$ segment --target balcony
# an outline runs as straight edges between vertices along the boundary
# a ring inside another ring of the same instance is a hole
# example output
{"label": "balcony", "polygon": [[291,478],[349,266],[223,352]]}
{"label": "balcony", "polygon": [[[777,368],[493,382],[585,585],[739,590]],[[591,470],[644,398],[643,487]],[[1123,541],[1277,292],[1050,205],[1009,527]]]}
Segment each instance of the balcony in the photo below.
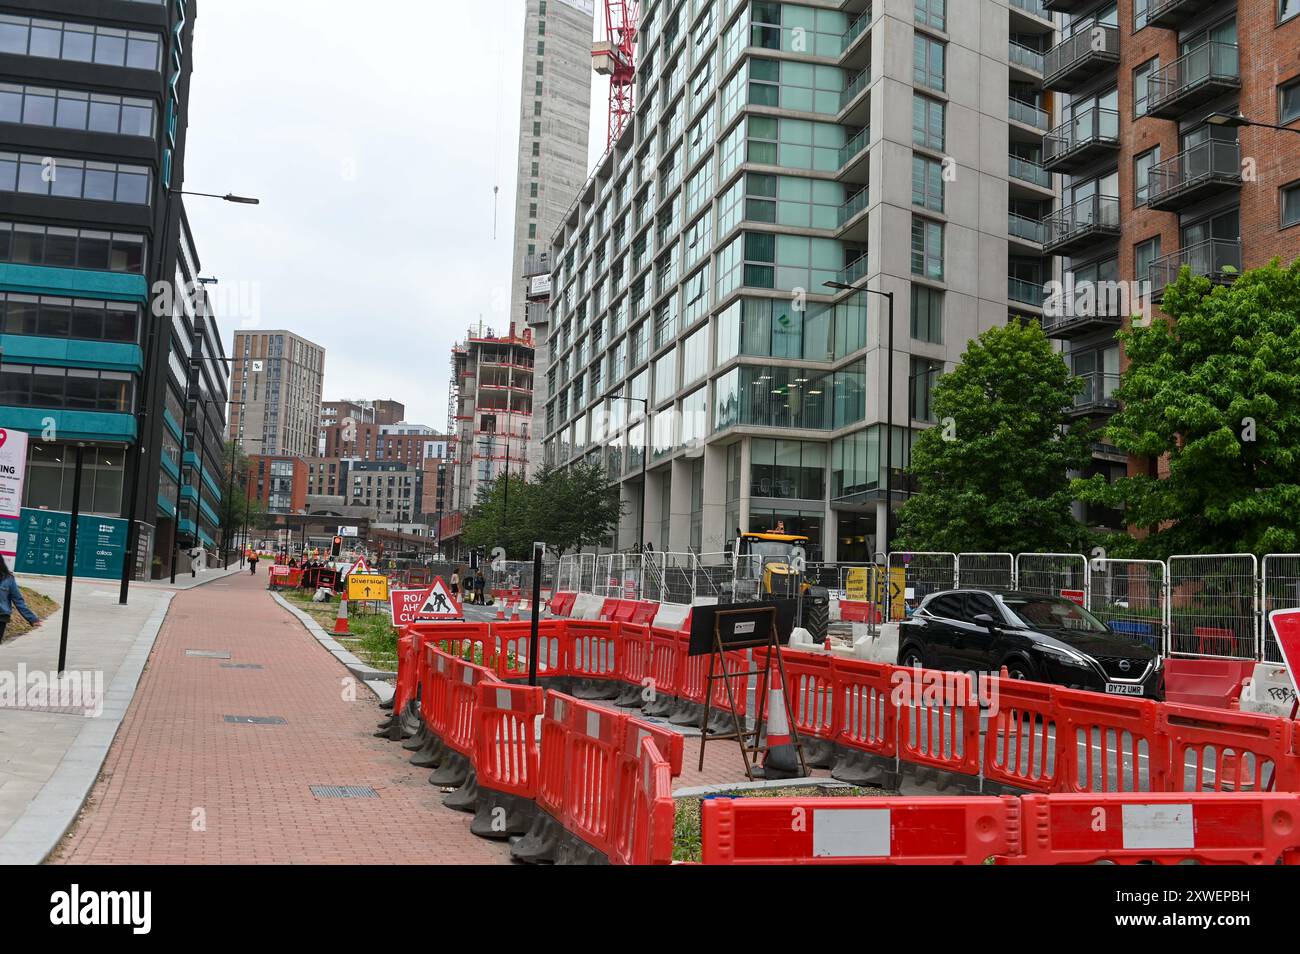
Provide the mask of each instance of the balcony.
{"label": "balcony", "polygon": [[839,149],[838,156],[839,178],[844,181],[866,183],[868,176],[868,146],[870,142],[870,127],[863,127],[859,132],[852,136],[848,142]]}
{"label": "balcony", "polygon": [[1053,22],[1053,14],[1047,10],[1042,0],[1010,0],[1009,7],[1014,17],[1016,11],[1020,11],[1041,21]]}
{"label": "balcony", "polygon": [[526,304],[525,317],[526,323],[531,326],[546,324],[549,320],[549,311],[548,304],[544,302],[530,302]]}
{"label": "balcony", "polygon": [[1218,0],[1150,0],[1146,25],[1168,29],[1177,29],[1190,20],[1218,2]]}
{"label": "balcony", "polygon": [[1092,196],[1064,208],[1045,219],[1046,232],[1043,252],[1059,255],[1073,255],[1099,241],[1116,237],[1120,234],[1119,213],[1119,198],[1110,196]]}
{"label": "balcony", "polygon": [[[866,218],[863,214],[869,205],[869,188],[864,186],[854,193],[850,197],[838,210],[838,227],[843,230],[838,237],[842,240],[866,240],[867,235]],[[849,223],[853,223],[850,229],[844,229]]]}
{"label": "balcony", "polygon": [[1127,305],[1124,288],[1117,282],[1096,283],[1089,281],[1076,284],[1068,274],[1065,287],[1045,302],[1042,329],[1048,337],[1066,340],[1100,331],[1116,332],[1121,328]]}
{"label": "balcony", "polygon": [[1069,37],[1046,53],[1043,58],[1044,87],[1063,92],[1074,92],[1083,84],[1107,71],[1115,69],[1119,59],[1119,32],[1114,26],[1096,26]]}
{"label": "balcony", "polygon": [[1008,119],[1039,130],[1048,130],[1049,120],[1046,112],[1030,104],[1017,99],[1009,96],[1008,103]]}
{"label": "balcony", "polygon": [[1041,309],[1043,304],[1043,287],[1041,283],[1037,283],[1009,276],[1008,281],[1008,300],[1030,306],[1036,309]]}
{"label": "balcony", "polygon": [[1034,79],[1041,80],[1044,67],[1044,54],[1009,39],[1008,56],[1008,61],[1011,68],[1030,75]]}
{"label": "balcony", "polygon": [[857,126],[866,124],[870,117],[870,101],[868,87],[871,77],[871,70],[869,64],[847,80],[839,99],[840,121],[845,124]]}
{"label": "balcony", "polygon": [[1235,44],[1207,40],[1152,75],[1149,80],[1148,115],[1166,119],[1179,119],[1193,108],[1229,92],[1240,89],[1239,47]]}
{"label": "balcony", "polygon": [[1149,277],[1152,288],[1152,300],[1158,302],[1163,299],[1165,288],[1177,278],[1183,266],[1188,266],[1193,275],[1204,276],[1217,284],[1230,284],[1241,272],[1241,240],[1207,239],[1155,260],[1149,266]]}
{"label": "balcony", "polygon": [[1048,11],[1052,13],[1074,14],[1095,5],[1096,0],[1042,0],[1042,6]]}
{"label": "balcony", "polygon": [[1119,113],[1115,110],[1092,107],[1076,115],[1074,119],[1054,129],[1043,137],[1043,167],[1050,171],[1072,173],[1106,156],[1116,154],[1119,149]]}
{"label": "balcony", "polygon": [[1066,412],[1075,417],[1082,417],[1112,414],[1118,410],[1120,405],[1114,394],[1120,384],[1120,375],[1097,372],[1091,372],[1078,375],[1077,379],[1083,382],[1083,391],[1075,395],[1072,406]]}
{"label": "balcony", "polygon": [[1052,174],[1040,164],[1009,153],[1008,177],[1013,179],[1033,185],[1050,191],[1052,187]]}
{"label": "balcony", "polygon": [[1240,146],[1235,142],[1207,140],[1159,163],[1149,171],[1148,208],[1162,211],[1178,211],[1209,196],[1228,190],[1241,188]]}
{"label": "balcony", "polygon": [[867,274],[868,262],[868,256],[865,252],[846,267],[837,273],[836,279],[840,284],[852,285]]}
{"label": "balcony", "polygon": [[869,7],[856,17],[842,36],[841,41],[841,59],[840,64],[842,68],[864,67],[869,61],[870,53],[870,42],[859,42],[867,32],[872,22],[871,11]]}
{"label": "balcony", "polygon": [[550,252],[535,253],[525,256],[523,266],[522,277],[527,278],[545,274],[549,275],[552,270]]}
{"label": "balcony", "polygon": [[1025,217],[1012,212],[1008,212],[1008,234],[1011,240],[1035,246],[1040,250],[1043,243],[1046,232],[1043,222]]}

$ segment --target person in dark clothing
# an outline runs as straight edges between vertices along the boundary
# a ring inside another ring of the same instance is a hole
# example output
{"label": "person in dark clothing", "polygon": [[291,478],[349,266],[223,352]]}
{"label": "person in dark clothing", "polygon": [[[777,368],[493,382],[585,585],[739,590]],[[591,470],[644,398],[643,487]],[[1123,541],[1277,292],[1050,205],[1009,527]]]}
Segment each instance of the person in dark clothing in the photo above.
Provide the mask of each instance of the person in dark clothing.
{"label": "person in dark clothing", "polygon": [[484,575],[480,567],[476,572],[473,583],[475,594],[475,602],[480,605],[484,605],[484,595],[486,583]]}
{"label": "person in dark clothing", "polygon": [[255,550],[250,556],[248,561],[251,575],[256,575],[256,570],[259,559],[259,555]]}
{"label": "person in dark clothing", "polygon": [[2,642],[14,609],[34,628],[40,627],[42,621],[30,610],[14,577],[3,558],[0,556],[0,640]]}

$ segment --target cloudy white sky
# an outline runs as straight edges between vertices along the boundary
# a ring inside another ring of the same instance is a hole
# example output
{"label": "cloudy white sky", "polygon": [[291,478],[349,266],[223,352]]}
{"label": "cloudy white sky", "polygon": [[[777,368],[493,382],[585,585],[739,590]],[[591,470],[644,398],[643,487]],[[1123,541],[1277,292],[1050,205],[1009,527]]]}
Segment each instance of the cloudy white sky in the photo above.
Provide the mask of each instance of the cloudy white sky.
{"label": "cloudy white sky", "polygon": [[[508,303],[524,6],[522,0],[393,0],[383,5],[327,0],[200,0],[197,14],[185,190],[257,196],[263,204],[252,207],[193,197],[186,201],[205,275],[217,277],[228,300],[259,301],[261,327],[291,329],[327,348],[325,398],[392,398],[406,402],[409,419],[441,428],[446,425],[449,349],[479,317],[503,330]],[[606,85],[593,85],[594,126],[603,141]],[[493,185],[500,185],[496,241],[493,237]],[[221,315],[228,349],[236,320]]]}

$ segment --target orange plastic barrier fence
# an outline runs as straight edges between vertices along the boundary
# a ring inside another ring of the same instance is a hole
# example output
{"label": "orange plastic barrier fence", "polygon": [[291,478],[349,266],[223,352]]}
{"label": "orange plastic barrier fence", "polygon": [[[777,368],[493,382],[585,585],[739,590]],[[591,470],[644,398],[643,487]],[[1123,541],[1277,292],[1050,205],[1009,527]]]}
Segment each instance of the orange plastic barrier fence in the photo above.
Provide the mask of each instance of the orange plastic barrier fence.
{"label": "orange plastic barrier fence", "polygon": [[685,654],[679,651],[678,632],[657,628],[650,628],[651,656],[651,671],[652,687],[657,695],[680,695],[684,674]]}
{"label": "orange plastic barrier fence", "polygon": [[635,604],[629,621],[635,624],[642,625],[652,625],[658,611],[660,604],[648,601],[640,601]]}
{"label": "orange plastic barrier fence", "polygon": [[997,699],[997,712],[988,720],[983,759],[985,777],[992,781],[1007,783],[1030,791],[1047,792],[1058,790],[1063,774],[1062,748],[1066,740],[1058,725],[1058,707],[1055,688],[1049,685],[1001,678],[990,678],[988,685],[991,699]]}
{"label": "orange plastic barrier fence", "polygon": [[627,717],[577,699],[569,699],[566,704],[569,754],[562,822],[567,829],[583,841],[610,857],[614,857],[614,836],[616,828],[616,797],[618,777],[618,756]]}
{"label": "orange plastic barrier fence", "polygon": [[550,605],[550,609],[553,616],[560,617],[567,617],[570,613],[575,602],[577,594],[572,592],[560,592],[554,594],[551,598]]}
{"label": "orange plastic barrier fence", "polygon": [[1277,791],[1294,793],[1300,786],[1300,762],[1292,753],[1292,737],[1296,723],[1265,715],[1172,704],[1160,706],[1157,716],[1159,732],[1169,745],[1169,767],[1166,790],[1176,792],[1224,791],[1239,792]]}
{"label": "orange plastic barrier fence", "polygon": [[904,760],[916,764],[936,767],[960,774],[975,775],[979,770],[979,731],[980,709],[971,677],[967,674],[896,668],[892,677],[898,702],[899,752]]}
{"label": "orange plastic barrier fence", "polygon": [[632,863],[639,865],[667,865],[672,863],[675,821],[675,805],[671,790],[672,772],[668,763],[661,755],[653,739],[645,738],[641,743],[629,841],[632,849]]}
{"label": "orange plastic barrier fence", "polygon": [[[680,734],[656,727],[639,719],[625,718],[623,734],[617,754],[616,822],[610,860],[622,864],[668,863],[671,859],[672,835],[667,837],[667,861],[655,862],[644,859],[653,841],[645,827],[651,823],[650,815],[663,809],[657,800],[665,795],[670,808],[667,817],[668,832],[672,831],[675,815],[671,793],[671,778],[681,773],[685,739]],[[654,751],[650,781],[645,776],[647,767],[643,753],[643,743],[652,744]],[[661,770],[666,783],[661,793],[656,780]]]}
{"label": "orange plastic barrier fence", "polygon": [[475,692],[480,683],[499,684],[488,669],[460,659],[450,658],[447,673],[449,700],[447,711],[447,732],[441,735],[442,740],[454,750],[472,759],[475,751]]}
{"label": "orange plastic barrier fence", "polygon": [[445,741],[449,727],[451,690],[450,675],[453,658],[430,644],[423,647],[427,660],[427,676],[426,691],[421,701],[421,718],[435,736]]}
{"label": "orange plastic barrier fence", "polygon": [[537,804],[559,822],[563,823],[570,751],[569,713],[571,705],[577,701],[568,696],[548,691],[545,695],[541,730]]}
{"label": "orange plastic barrier fence", "polygon": [[1017,847],[1020,809],[1016,797],[935,797],[919,798],[706,799],[702,805],[702,862],[712,864],[979,864],[992,857],[1010,855]]}
{"label": "orange plastic barrier fence", "polygon": [[[531,621],[506,622],[497,620],[489,625],[495,654],[495,671],[502,679],[525,679],[529,673],[529,655],[531,643]],[[561,620],[540,620],[538,632],[538,676],[544,678],[563,674],[562,646],[565,622]]]}
{"label": "orange plastic barrier fence", "polygon": [[609,621],[579,621],[571,620],[564,624],[564,666],[566,675],[588,678],[617,678],[617,662],[618,638],[621,624]]}
{"label": "orange plastic barrier fence", "polygon": [[620,624],[619,633],[619,647],[617,657],[617,677],[620,681],[639,687],[650,674],[650,658],[651,648],[649,627],[625,622]]}
{"label": "orange plastic barrier fence", "polygon": [[1208,793],[1195,795],[1106,793],[1086,795],[1063,794],[1022,796],[1023,845],[1021,853],[1004,861],[1022,864],[1091,864],[1103,861],[1124,864],[1151,862],[1173,864],[1194,861],[1203,864],[1274,864],[1280,859],[1289,864],[1300,864],[1300,796],[1293,794],[1236,794]]}
{"label": "orange plastic barrier fence", "polygon": [[[802,737],[834,740],[838,734],[833,703],[835,692],[832,655],[799,652],[783,653],[786,680],[786,695],[790,702],[789,710],[793,722]],[[754,650],[755,668],[763,669],[768,654],[767,649]]]}
{"label": "orange plastic barrier fence", "polygon": [[893,686],[890,679],[896,667],[858,660],[836,658],[832,664],[836,688],[835,704],[838,708],[836,742],[844,747],[885,757],[893,757],[896,753],[898,708],[892,699]]}
{"label": "orange plastic barrier fence", "polygon": [[606,598],[598,615],[601,621],[616,621],[615,614],[619,607],[621,600],[614,598]]}
{"label": "orange plastic barrier fence", "polygon": [[476,687],[476,723],[474,763],[479,785],[495,791],[533,799],[537,796],[539,752],[534,723],[543,708],[544,690],[540,687],[506,685],[482,679]]}
{"label": "orange plastic barrier fence", "polygon": [[[746,651],[726,651],[722,658],[725,671],[729,676],[730,689],[736,713],[744,717],[748,711],[748,678],[741,675],[751,668],[751,661]],[[733,712],[733,704],[729,701],[727,683],[717,679],[712,686],[711,707],[724,712]],[[707,675],[710,657],[696,657],[705,660],[704,669]],[[717,669],[716,660],[713,664],[715,677],[723,674]],[[689,648],[689,634],[684,635],[685,645]]]}
{"label": "orange plastic barrier fence", "polygon": [[1058,710],[1058,735],[1065,764],[1063,780],[1058,790],[1077,792],[1102,792],[1165,791],[1169,760],[1167,739],[1159,733],[1157,725],[1157,704],[1150,700],[1118,697],[1080,690],[1057,688],[1055,692]]}

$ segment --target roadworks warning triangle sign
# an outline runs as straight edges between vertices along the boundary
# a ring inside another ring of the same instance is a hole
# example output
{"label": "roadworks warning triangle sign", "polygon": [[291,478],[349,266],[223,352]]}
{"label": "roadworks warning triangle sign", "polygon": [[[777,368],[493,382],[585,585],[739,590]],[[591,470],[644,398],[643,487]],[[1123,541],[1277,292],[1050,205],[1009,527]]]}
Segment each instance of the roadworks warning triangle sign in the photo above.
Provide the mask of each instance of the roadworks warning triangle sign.
{"label": "roadworks warning triangle sign", "polygon": [[370,574],[373,572],[364,557],[361,557],[351,568],[349,573]]}
{"label": "roadworks warning triangle sign", "polygon": [[441,619],[445,620],[458,619],[463,619],[463,608],[461,604],[451,593],[447,585],[441,577],[436,577],[426,592],[424,601],[416,615],[418,619],[431,620]]}

